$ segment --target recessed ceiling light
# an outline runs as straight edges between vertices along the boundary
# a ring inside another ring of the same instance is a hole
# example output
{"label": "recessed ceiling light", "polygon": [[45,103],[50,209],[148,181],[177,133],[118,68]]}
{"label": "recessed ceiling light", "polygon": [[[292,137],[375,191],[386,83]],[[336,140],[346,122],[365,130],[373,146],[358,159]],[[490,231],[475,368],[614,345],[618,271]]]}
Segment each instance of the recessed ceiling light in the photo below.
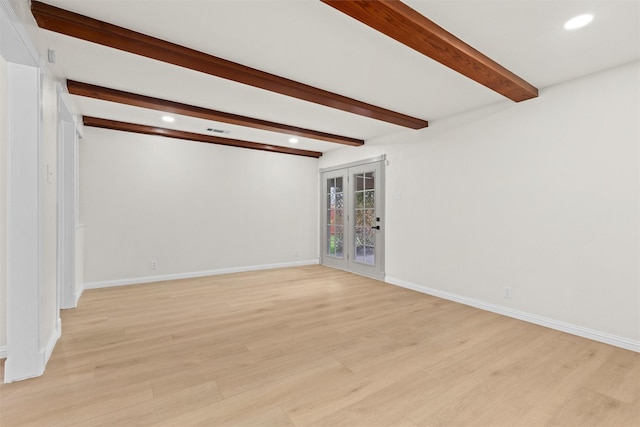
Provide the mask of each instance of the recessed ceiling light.
{"label": "recessed ceiling light", "polygon": [[300,141],[296,138],[293,137],[289,139],[289,143],[294,144],[296,144]]}
{"label": "recessed ceiling light", "polygon": [[175,122],[175,118],[171,116],[166,115],[161,117],[164,122],[170,123]]}
{"label": "recessed ceiling light", "polygon": [[563,25],[566,30],[572,30],[580,28],[585,26],[589,24],[594,18],[592,14],[583,14],[570,19]]}

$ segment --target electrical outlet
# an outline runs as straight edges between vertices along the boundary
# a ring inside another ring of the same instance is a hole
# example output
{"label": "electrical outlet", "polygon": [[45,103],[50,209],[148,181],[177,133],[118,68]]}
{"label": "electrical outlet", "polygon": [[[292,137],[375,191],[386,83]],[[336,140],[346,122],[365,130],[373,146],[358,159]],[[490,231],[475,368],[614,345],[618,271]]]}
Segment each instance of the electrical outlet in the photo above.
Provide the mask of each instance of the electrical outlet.
{"label": "electrical outlet", "polygon": [[157,270],[157,262],[156,260],[152,260],[151,263],[151,269],[153,270]]}
{"label": "electrical outlet", "polygon": [[512,291],[511,287],[504,287],[504,298],[511,299],[512,297]]}

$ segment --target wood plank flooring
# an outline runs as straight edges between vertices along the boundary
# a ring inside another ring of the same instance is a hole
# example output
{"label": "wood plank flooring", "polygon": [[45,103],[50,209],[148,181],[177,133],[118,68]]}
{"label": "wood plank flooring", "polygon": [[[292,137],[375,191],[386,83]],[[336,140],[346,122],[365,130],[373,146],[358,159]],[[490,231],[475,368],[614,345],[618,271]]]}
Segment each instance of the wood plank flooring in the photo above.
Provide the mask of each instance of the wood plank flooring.
{"label": "wood plank flooring", "polygon": [[42,426],[356,426],[640,426],[640,354],[602,344],[321,266],[308,266],[86,291],[77,309],[63,311],[63,334],[42,377],[0,386],[0,425],[4,427],[29,425]]}

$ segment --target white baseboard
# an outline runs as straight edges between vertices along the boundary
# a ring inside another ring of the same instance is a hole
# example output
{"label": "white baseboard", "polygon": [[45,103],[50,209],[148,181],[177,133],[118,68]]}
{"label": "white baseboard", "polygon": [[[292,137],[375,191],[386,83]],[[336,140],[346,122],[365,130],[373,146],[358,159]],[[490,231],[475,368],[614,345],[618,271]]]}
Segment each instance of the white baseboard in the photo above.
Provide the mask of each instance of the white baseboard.
{"label": "white baseboard", "polygon": [[76,291],[74,296],[75,298],[75,306],[77,307],[81,296],[85,289],[85,285],[83,284],[81,284],[79,289],[77,290]]}
{"label": "white baseboard", "polygon": [[525,312],[493,304],[424,286],[415,284],[391,277],[386,277],[385,282],[426,294],[463,304],[502,315],[510,317],[556,330],[589,339],[640,353],[640,341],[630,339],[560,321],[554,319]]}
{"label": "white baseboard", "polygon": [[229,268],[213,270],[185,273],[142,277],[127,279],[122,279],[84,283],[83,290],[118,286],[122,286],[162,281],[176,280],[235,273],[281,268],[319,264],[319,259],[281,263]]}
{"label": "white baseboard", "polygon": [[55,329],[52,334],[48,342],[46,347],[40,351],[42,358],[43,363],[42,364],[43,371],[53,351],[58,340],[61,336],[61,320],[62,319],[58,318]]}
{"label": "white baseboard", "polygon": [[[40,350],[41,355],[43,363],[42,364],[43,369],[49,359],[58,340],[61,336],[61,319],[57,319],[56,327],[52,334],[46,347]],[[8,346],[0,346],[0,359],[7,359]]]}

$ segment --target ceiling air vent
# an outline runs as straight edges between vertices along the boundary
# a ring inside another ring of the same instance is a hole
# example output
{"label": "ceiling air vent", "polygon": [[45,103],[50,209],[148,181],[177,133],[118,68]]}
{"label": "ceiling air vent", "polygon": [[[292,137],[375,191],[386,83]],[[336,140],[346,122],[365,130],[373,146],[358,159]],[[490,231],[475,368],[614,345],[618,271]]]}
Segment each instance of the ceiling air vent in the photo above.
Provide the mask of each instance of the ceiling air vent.
{"label": "ceiling air vent", "polygon": [[227,130],[226,130],[211,128],[207,128],[208,133],[209,132],[221,134],[228,134],[231,132]]}

